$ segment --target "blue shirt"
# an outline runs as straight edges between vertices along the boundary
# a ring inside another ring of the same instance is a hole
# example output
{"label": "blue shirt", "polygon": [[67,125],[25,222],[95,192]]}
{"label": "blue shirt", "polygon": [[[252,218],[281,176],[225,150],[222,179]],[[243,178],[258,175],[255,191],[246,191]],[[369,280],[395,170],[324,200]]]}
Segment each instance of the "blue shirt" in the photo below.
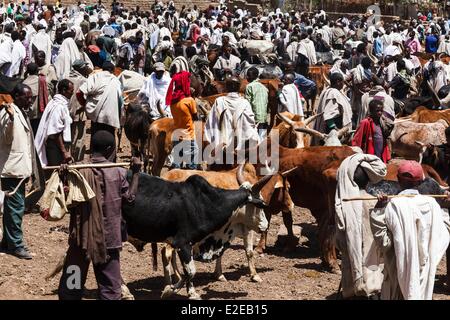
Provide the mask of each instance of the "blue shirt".
{"label": "blue shirt", "polygon": [[436,53],[438,48],[438,38],[434,35],[428,35],[426,38],[425,45],[425,49],[427,53]]}
{"label": "blue shirt", "polygon": [[383,45],[381,39],[379,37],[374,40],[374,54],[379,57],[380,56],[382,56],[383,52]]}
{"label": "blue shirt", "polygon": [[294,83],[298,88],[302,94],[303,96],[308,91],[316,88],[316,86],[315,82],[307,78],[300,74],[295,73],[295,78]]}

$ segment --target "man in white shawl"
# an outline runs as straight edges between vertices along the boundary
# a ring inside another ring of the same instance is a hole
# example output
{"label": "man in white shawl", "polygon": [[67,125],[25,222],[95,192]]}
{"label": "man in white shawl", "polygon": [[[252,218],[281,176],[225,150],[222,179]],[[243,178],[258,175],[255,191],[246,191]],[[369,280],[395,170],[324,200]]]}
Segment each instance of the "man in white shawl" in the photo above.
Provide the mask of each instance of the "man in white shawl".
{"label": "man in white shawl", "polygon": [[386,165],[377,156],[358,153],[345,159],[341,164],[337,172],[337,185],[335,199],[336,243],[337,247],[341,253],[341,263],[342,277],[341,281],[343,298],[361,297],[368,298],[375,297],[380,292],[383,279],[382,271],[383,267],[381,259],[378,255],[370,225],[370,213],[377,201],[342,201],[346,198],[371,196],[365,190],[368,183],[376,183],[383,179],[387,172]]}
{"label": "man in white shawl", "polygon": [[450,56],[450,36],[448,35],[446,35],[444,39],[440,42],[437,52],[438,53],[444,53]]}
{"label": "man in white shawl", "polygon": [[53,165],[59,165],[67,162],[72,159],[70,151],[66,148],[65,144],[71,144],[71,127],[72,119],[69,110],[69,99],[72,97],[74,89],[73,83],[70,80],[64,79],[58,83],[58,92],[47,105],[42,116],[36,135],[35,142],[36,151],[42,166]]}
{"label": "man in white shawl", "polygon": [[211,150],[216,150],[216,155],[220,154],[221,150],[226,149],[230,152],[237,150],[241,150],[245,149],[247,143],[254,146],[260,141],[256,127],[255,117],[250,104],[245,98],[239,95],[240,81],[238,77],[232,76],[226,80],[226,85],[227,95],[217,98],[211,109],[206,121],[204,135],[205,133],[205,139],[211,146]]}
{"label": "man in white shawl", "polygon": [[297,53],[306,56],[309,60],[309,65],[313,65],[317,64],[317,60],[315,47],[313,42],[307,37],[307,33],[306,35],[305,33],[301,35],[301,39],[298,46]]}
{"label": "man in white shawl", "polygon": [[75,60],[81,59],[80,52],[73,38],[67,37],[63,42],[59,50],[59,53],[56,59],[54,64],[56,71],[57,78],[60,80],[68,77],[72,68],[72,65]]}
{"label": "man in white shawl", "polygon": [[161,118],[160,108],[171,118],[170,106],[166,105],[165,99],[171,80],[170,74],[165,71],[165,67],[163,63],[158,62],[154,64],[155,71],[145,80],[143,85],[139,92],[138,96],[141,102],[148,102],[150,109],[150,118],[155,119]]}
{"label": "man in white shawl", "polygon": [[[328,133],[332,130],[340,129],[346,127],[351,127],[352,123],[352,112],[349,99],[341,91],[344,85],[344,77],[339,73],[332,73],[330,76],[330,87],[324,90],[321,94],[319,100],[317,113],[322,115],[317,118],[314,125],[314,129],[323,133]],[[319,142],[315,139],[315,141],[313,145]]]}
{"label": "man in white shawl", "polygon": [[5,32],[4,35],[3,40],[0,44],[0,72],[2,71],[6,72],[10,65],[12,57],[13,44],[14,42],[11,37],[11,33],[13,32],[12,27],[9,26],[11,25],[8,25],[4,28],[10,32]]}
{"label": "man in white shawl", "polygon": [[10,77],[14,77],[20,75],[22,67],[23,67],[22,63],[26,55],[26,50],[20,38],[19,32],[15,31],[13,31],[11,35],[11,39],[14,41],[13,44],[13,48],[11,54],[11,64],[6,72],[6,76]]}
{"label": "man in white shawl", "polygon": [[37,32],[31,40],[30,45],[29,47],[31,51],[30,56],[32,56],[31,52],[32,53],[39,51],[44,51],[46,58],[46,64],[50,64],[51,60],[52,41],[51,40],[50,36],[46,33],[46,29],[43,25],[39,25],[37,28]]}
{"label": "man in white shawl", "polygon": [[284,77],[284,85],[279,96],[280,105],[279,108],[279,112],[287,111],[293,114],[298,115],[303,118],[304,116],[302,98],[299,91],[297,87],[294,83],[295,75],[291,73],[287,73]]}
{"label": "man in white shawl", "polygon": [[[122,92],[121,83],[113,73],[115,65],[110,62],[105,62],[102,67],[103,71],[97,72],[90,75],[85,83],[80,86],[79,90],[81,93],[86,106],[86,114],[88,119],[92,121],[91,136],[97,131],[101,130],[105,130],[115,134],[115,129],[120,129],[120,118],[122,114],[122,107],[123,103],[122,98]],[[116,154],[114,152],[109,160],[114,160]]]}
{"label": "man in white shawl", "polygon": [[384,262],[384,279],[381,290],[381,300],[432,300],[436,269],[449,244],[449,218],[447,213],[441,209],[435,199],[419,194],[417,187],[423,181],[424,175],[421,165],[414,161],[403,161],[399,166],[397,175],[399,183],[403,191],[399,195],[409,196],[388,199],[387,195],[379,195],[379,200],[371,214],[371,226],[375,240],[382,254]]}

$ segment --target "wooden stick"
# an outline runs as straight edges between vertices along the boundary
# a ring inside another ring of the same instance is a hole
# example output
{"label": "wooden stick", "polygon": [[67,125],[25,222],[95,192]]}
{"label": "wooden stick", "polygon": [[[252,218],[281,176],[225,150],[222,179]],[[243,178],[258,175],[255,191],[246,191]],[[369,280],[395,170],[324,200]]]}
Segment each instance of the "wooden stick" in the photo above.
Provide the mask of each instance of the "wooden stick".
{"label": "wooden stick", "polygon": [[123,94],[127,94],[138,91],[142,88],[134,88],[136,89],[131,89],[124,91],[123,90]]}
{"label": "wooden stick", "polygon": [[[360,200],[361,201],[378,200],[378,198],[376,197],[356,197],[352,198],[345,198],[341,200],[345,202],[352,201],[356,201]],[[399,198],[404,197],[411,198],[417,196],[415,195],[390,195],[386,196],[390,199],[391,198]],[[423,195],[435,198],[447,198],[447,195],[440,195],[428,194]]]}
{"label": "wooden stick", "polygon": [[[70,169],[76,169],[95,168],[103,168],[122,167],[126,167],[130,166],[130,162],[123,162],[121,163],[98,163],[86,164],[68,165],[69,170]],[[53,170],[58,169],[61,167],[59,166],[46,166],[48,167],[43,167],[43,170]]]}

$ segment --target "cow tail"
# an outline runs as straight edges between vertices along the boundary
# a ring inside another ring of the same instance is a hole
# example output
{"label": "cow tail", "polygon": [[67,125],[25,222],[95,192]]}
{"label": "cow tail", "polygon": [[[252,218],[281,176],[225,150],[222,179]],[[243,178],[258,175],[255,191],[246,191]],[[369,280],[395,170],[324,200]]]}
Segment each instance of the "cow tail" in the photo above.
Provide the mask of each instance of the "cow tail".
{"label": "cow tail", "polygon": [[156,242],[152,242],[151,245],[152,252],[153,264],[153,270],[156,271],[157,271],[157,261],[158,251],[157,244]]}

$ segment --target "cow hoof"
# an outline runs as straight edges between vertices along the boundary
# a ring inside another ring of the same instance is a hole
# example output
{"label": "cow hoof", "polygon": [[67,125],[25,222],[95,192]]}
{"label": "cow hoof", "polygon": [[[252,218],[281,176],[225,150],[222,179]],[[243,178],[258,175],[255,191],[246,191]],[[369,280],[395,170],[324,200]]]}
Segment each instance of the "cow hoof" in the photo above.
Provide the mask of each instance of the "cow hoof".
{"label": "cow hoof", "polygon": [[252,276],[251,279],[252,282],[261,283],[262,281],[261,277],[260,276],[256,274],[257,275]]}
{"label": "cow hoof", "polygon": [[189,295],[189,300],[202,300],[200,296],[197,292],[195,292]]}
{"label": "cow hoof", "polygon": [[161,295],[161,299],[165,299],[168,298],[174,294],[174,291],[172,286],[168,285],[166,285]]}
{"label": "cow hoof", "polygon": [[217,280],[222,282],[226,282],[228,281],[224,275],[222,274],[219,276],[216,275]]}

